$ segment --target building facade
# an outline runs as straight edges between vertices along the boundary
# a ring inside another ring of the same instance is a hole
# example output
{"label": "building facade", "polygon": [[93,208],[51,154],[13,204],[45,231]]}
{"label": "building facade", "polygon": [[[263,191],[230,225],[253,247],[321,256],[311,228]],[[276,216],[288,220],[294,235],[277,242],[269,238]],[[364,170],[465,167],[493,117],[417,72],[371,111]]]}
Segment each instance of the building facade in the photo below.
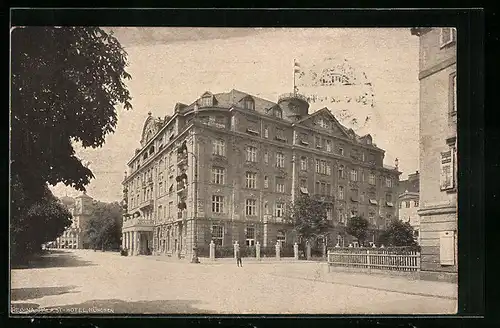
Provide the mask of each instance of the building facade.
{"label": "building facade", "polygon": [[383,165],[384,151],[374,144],[370,135],[360,136],[340,124],[326,107],[309,115],[309,104],[305,98],[297,94],[281,95],[276,103],[234,89],[229,92],[216,94],[206,92],[190,105],[176,104],[173,115],[155,119],[150,113],[145,122],[141,138],[141,147],[128,163],[128,171],[123,182],[126,214],[123,225],[123,247],[129,249],[131,254],[144,254],[151,250],[155,253],[184,257],[191,257],[193,246],[208,245],[212,239],[219,246],[231,246],[235,241],[242,245],[254,245],[257,241],[263,246],[272,246],[279,242],[287,246],[296,241],[291,223],[284,221],[286,206],[301,194],[316,195],[333,206],[327,216],[332,228],[331,236],[341,244],[345,242],[343,229],[348,218],[355,215],[362,215],[370,220],[374,227],[383,228],[387,221],[397,216],[397,187],[400,173],[397,168]]}
{"label": "building facade", "polygon": [[419,79],[420,83],[420,205],[418,212],[420,218],[421,258],[421,273],[423,278],[440,279],[457,281],[457,240],[458,236],[457,225],[457,151],[457,140],[456,127],[457,113],[456,30],[452,28],[419,28],[412,30],[412,34],[417,35],[420,41]]}
{"label": "building facade", "polygon": [[85,248],[84,237],[83,237],[86,225],[90,217],[90,212],[93,201],[93,198],[84,193],[74,199],[70,197],[62,197],[61,201],[69,211],[72,217],[72,221],[71,226],[66,229],[61,236],[56,239],[56,248],[82,249]]}
{"label": "building facade", "polygon": [[407,180],[403,180],[399,182],[398,195],[399,219],[404,222],[408,222],[412,226],[414,230],[414,237],[420,245],[420,218],[418,214],[419,204],[419,173],[417,170],[416,173],[409,174]]}

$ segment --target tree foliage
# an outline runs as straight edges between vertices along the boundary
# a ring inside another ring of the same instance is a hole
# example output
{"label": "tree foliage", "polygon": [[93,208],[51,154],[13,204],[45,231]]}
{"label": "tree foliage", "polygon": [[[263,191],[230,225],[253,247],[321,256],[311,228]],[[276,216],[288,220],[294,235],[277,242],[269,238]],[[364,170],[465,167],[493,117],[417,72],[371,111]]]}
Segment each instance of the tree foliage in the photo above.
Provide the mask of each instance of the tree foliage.
{"label": "tree foliage", "polygon": [[122,206],[117,202],[110,203],[98,202],[92,206],[91,217],[87,223],[84,234],[84,241],[90,248],[97,249],[103,249],[118,248],[121,244],[122,214]]}
{"label": "tree foliage", "polygon": [[75,154],[72,142],[80,142],[83,147],[99,147],[104,144],[106,136],[114,131],[117,123],[116,105],[123,104],[126,109],[131,108],[131,98],[124,81],[131,76],[125,71],[128,56],[116,38],[97,27],[15,27],[11,33],[11,164],[11,239],[17,252],[29,252],[37,243],[55,239],[64,229],[67,224],[67,213],[54,199],[46,183],[54,185],[60,182],[83,191],[94,175]]}
{"label": "tree foliage", "polygon": [[25,189],[17,175],[13,174],[11,178],[10,237],[10,242],[11,258],[14,262],[26,260],[26,256],[37,252],[42,244],[53,240],[58,236],[62,234],[65,229],[71,225],[71,215],[67,209],[53,196],[47,185],[43,185],[38,188],[32,188],[29,193],[25,193]]}
{"label": "tree foliage", "polygon": [[382,234],[380,238],[380,242],[387,246],[416,246],[417,244],[414,238],[414,230],[412,226],[407,222],[403,222],[398,219],[393,219],[387,228]]}
{"label": "tree foliage", "polygon": [[346,226],[346,232],[350,235],[358,239],[358,240],[360,244],[364,244],[365,241],[368,235],[369,229],[370,224],[368,220],[361,216],[357,216],[349,219]]}
{"label": "tree foliage", "polygon": [[298,236],[304,241],[314,241],[325,236],[328,231],[327,210],[330,209],[330,205],[315,198],[308,195],[302,195],[296,199],[295,202],[291,203],[287,212],[284,218],[292,221],[294,225],[294,229]]}
{"label": "tree foliage", "polygon": [[127,63],[127,55],[116,38],[97,27],[20,27],[13,30],[11,36],[11,78],[12,132],[11,136],[12,150],[12,169],[18,172],[22,181],[48,182],[53,185],[61,182],[82,191],[93,176],[91,171],[76,157],[72,142],[80,142],[85,147],[98,147],[103,145],[108,134],[114,132],[117,122],[116,105],[120,103],[129,109],[131,97],[124,83],[130,76],[125,70]]}

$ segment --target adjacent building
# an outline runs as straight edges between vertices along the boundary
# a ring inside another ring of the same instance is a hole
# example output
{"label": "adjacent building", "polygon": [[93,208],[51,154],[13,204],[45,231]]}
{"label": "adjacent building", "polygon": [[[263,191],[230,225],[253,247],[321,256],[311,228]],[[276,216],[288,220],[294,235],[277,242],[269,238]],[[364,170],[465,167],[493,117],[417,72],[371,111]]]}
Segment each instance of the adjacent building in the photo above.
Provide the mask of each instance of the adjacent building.
{"label": "adjacent building", "polygon": [[457,113],[456,28],[412,28],[412,33],[420,38],[420,53],[419,70],[420,92],[420,205],[418,212],[420,219],[421,263],[421,276],[430,278],[457,281],[457,239],[458,235],[457,226],[457,135],[456,131]]}
{"label": "adjacent building", "polygon": [[420,243],[420,218],[417,212],[419,208],[419,173],[417,170],[416,173],[409,174],[407,180],[403,180],[399,181],[398,194],[399,218],[401,221],[409,223],[413,227],[414,231],[414,236],[416,240]]}
{"label": "adjacent building", "polygon": [[258,242],[263,246],[273,246],[278,242],[288,246],[296,241],[291,223],[284,220],[287,205],[301,194],[316,196],[333,206],[326,216],[331,224],[331,237],[341,245],[350,241],[342,229],[350,216],[362,215],[370,220],[374,230],[382,229],[389,220],[398,216],[397,191],[400,172],[396,168],[383,165],[384,151],[376,146],[369,134],[361,136],[341,125],[326,107],[310,114],[307,99],[296,93],[281,95],[276,103],[235,89],[225,93],[205,92],[190,105],[177,103],[172,116],[155,117],[150,113],[145,121],[140,142],[141,146],[130,160],[123,184],[124,190],[125,212],[123,226],[123,246],[129,250],[129,254],[165,254],[182,257],[190,257],[194,246],[208,245],[212,239],[218,246],[230,246],[237,241],[241,245],[253,245]]}
{"label": "adjacent building", "polygon": [[66,196],[61,198],[60,200],[66,207],[69,211],[72,217],[72,221],[71,226],[66,229],[61,236],[57,238],[55,244],[56,248],[82,249],[86,247],[84,240],[84,236],[85,227],[90,217],[90,212],[93,201],[93,198],[84,193],[74,199]]}

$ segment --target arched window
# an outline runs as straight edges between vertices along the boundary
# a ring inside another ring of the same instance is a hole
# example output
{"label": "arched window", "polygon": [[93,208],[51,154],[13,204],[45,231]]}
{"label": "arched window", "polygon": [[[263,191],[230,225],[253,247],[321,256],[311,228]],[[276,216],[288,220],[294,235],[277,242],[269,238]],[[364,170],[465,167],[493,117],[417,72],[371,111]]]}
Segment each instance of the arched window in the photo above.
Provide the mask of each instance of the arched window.
{"label": "arched window", "polygon": [[275,108],[274,111],[274,116],[280,118],[282,118],[282,110],[279,108]]}
{"label": "arched window", "polygon": [[342,165],[340,165],[338,169],[338,177],[339,179],[343,179],[344,177],[344,166]]}
{"label": "arched window", "polygon": [[255,109],[255,105],[254,100],[250,98],[246,98],[244,101],[244,108],[246,109],[253,110]]}

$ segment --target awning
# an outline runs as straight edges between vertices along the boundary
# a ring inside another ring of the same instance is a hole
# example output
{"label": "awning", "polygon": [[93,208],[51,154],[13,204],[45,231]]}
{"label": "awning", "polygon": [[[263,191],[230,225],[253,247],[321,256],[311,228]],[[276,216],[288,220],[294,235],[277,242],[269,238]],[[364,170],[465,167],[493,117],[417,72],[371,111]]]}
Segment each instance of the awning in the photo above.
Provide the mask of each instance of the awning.
{"label": "awning", "polygon": [[386,205],[389,207],[393,207],[394,206],[392,202],[386,202]]}
{"label": "awning", "polygon": [[360,201],[356,198],[354,197],[353,197],[351,197],[351,201],[356,202]]}
{"label": "awning", "polygon": [[300,143],[305,145],[309,145],[309,143],[307,141],[301,140]]}
{"label": "awning", "polygon": [[370,204],[375,205],[379,204],[378,203],[376,200],[372,199],[369,200]]}
{"label": "awning", "polygon": [[301,187],[300,190],[302,194],[308,194],[308,189],[304,187]]}

